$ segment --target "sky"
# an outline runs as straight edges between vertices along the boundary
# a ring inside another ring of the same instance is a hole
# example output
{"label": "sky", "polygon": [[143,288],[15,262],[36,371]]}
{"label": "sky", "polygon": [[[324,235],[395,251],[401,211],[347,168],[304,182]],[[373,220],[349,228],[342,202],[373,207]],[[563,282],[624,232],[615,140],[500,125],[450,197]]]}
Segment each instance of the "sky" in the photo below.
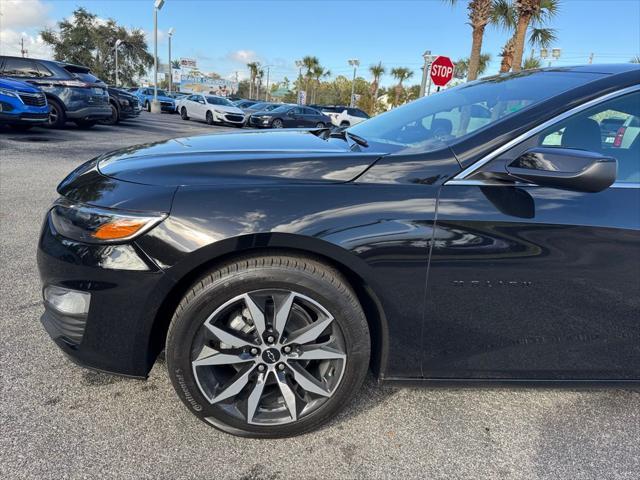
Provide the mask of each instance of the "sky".
{"label": "sky", "polygon": [[[419,83],[424,50],[456,59],[470,55],[471,29],[467,22],[466,1],[459,0],[455,6],[443,0],[319,0],[257,1],[233,0],[167,0],[159,14],[159,56],[164,63],[168,57],[167,30],[173,26],[172,57],[196,58],[200,71],[216,72],[225,78],[248,78],[247,62],[257,61],[270,66],[271,80],[294,79],[298,73],[294,61],[306,55],[316,55],[333,76],[354,74],[347,60],[354,57],[360,60],[360,73],[369,79],[368,66],[380,62],[389,69],[401,66],[414,69],[414,76],[408,83]],[[561,56],[553,65],[570,65],[586,63],[593,52],[593,63],[627,62],[640,53],[640,0],[560,0],[560,12],[548,26],[556,29]],[[0,53],[19,55],[21,37],[31,57],[50,58],[51,52],[38,37],[38,32],[46,27],[55,28],[57,21],[69,17],[75,8],[81,6],[103,18],[112,18],[124,26],[140,28],[147,32],[151,52],[153,48],[153,0],[0,0]],[[498,72],[500,60],[499,53],[509,34],[488,25],[482,51],[493,55],[487,74]],[[388,86],[394,80],[387,74],[381,83]]]}

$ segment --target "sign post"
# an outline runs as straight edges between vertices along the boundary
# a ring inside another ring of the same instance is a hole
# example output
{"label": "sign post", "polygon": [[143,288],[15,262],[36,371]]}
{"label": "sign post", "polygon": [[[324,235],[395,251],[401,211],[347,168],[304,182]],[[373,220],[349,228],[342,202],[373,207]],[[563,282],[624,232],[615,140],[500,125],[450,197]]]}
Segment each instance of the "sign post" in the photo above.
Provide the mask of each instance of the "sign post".
{"label": "sign post", "polygon": [[434,84],[439,87],[445,86],[453,77],[454,69],[454,65],[450,58],[443,56],[438,56],[433,62],[431,66],[430,76]]}

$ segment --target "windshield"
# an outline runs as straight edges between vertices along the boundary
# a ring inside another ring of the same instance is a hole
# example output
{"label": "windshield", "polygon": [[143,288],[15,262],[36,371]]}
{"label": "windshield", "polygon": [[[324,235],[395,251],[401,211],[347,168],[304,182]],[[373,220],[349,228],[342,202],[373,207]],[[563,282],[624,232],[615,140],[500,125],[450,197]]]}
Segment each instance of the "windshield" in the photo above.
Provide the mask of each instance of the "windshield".
{"label": "windshield", "polygon": [[456,140],[519,111],[524,108],[547,99],[560,93],[598,78],[599,74],[571,72],[530,71],[508,76],[498,76],[462,85],[415,101],[353,126],[347,130],[369,141],[387,145],[392,150],[413,149],[421,151],[432,151],[453,144]]}
{"label": "windshield", "polygon": [[288,111],[288,110],[292,107],[288,105],[284,105],[273,109],[271,112],[276,113],[284,113]]}
{"label": "windshield", "polygon": [[209,104],[217,105],[230,106],[234,106],[233,103],[226,99],[221,97],[211,96],[207,96],[206,99]]}
{"label": "windshield", "polygon": [[158,89],[157,92],[157,96],[165,96],[166,98],[167,94],[164,90],[162,90]]}
{"label": "windshield", "polygon": [[249,108],[256,110],[262,110],[270,104],[266,103],[262,102],[264,103],[257,103],[250,106]]}

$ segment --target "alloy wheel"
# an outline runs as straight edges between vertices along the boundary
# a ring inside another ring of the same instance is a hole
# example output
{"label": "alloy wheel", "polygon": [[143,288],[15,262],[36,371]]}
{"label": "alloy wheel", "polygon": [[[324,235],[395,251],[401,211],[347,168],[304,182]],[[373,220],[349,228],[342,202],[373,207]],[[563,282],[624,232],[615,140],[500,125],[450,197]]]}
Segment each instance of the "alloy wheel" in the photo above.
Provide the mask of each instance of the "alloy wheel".
{"label": "alloy wheel", "polygon": [[277,120],[274,120],[272,125],[274,129],[275,128],[283,128],[283,124],[281,120],[279,119],[275,119]]}
{"label": "alloy wheel", "polygon": [[58,110],[56,106],[50,103],[48,122],[49,125],[56,125],[58,121],[59,115],[59,114]]}
{"label": "alloy wheel", "polygon": [[325,308],[313,299],[299,293],[287,290],[257,290],[234,297],[215,310],[207,319],[196,334],[191,350],[191,366],[199,390],[208,401],[228,414],[253,425],[280,425],[296,421],[319,409],[336,391],[344,373],[347,360],[345,340],[339,325]]}

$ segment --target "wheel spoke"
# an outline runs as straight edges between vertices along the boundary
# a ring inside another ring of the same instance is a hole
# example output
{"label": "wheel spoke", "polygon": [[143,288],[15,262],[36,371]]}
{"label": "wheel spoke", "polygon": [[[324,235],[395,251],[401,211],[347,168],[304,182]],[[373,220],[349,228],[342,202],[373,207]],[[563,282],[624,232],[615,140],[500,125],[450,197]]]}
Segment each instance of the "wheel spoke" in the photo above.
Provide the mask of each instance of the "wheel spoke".
{"label": "wheel spoke", "polygon": [[245,294],[243,297],[245,303],[250,313],[250,315],[256,328],[257,332],[261,338],[264,333],[266,328],[265,321],[265,316],[259,307],[250,296],[249,294]]}
{"label": "wheel spoke", "polygon": [[266,383],[267,373],[259,373],[257,381],[248,398],[247,405],[247,423],[254,423],[253,420],[260,402],[261,397]]}
{"label": "wheel spoke", "polygon": [[247,340],[241,338],[235,335],[221,329],[207,322],[205,325],[210,332],[221,342],[227,345],[238,348],[249,346],[253,346],[254,344]]}
{"label": "wheel spoke", "polygon": [[331,395],[331,393],[325,389],[321,383],[305,370],[305,369],[298,365],[294,365],[290,364],[290,367],[293,373],[294,379],[303,389],[311,393],[327,397]]}
{"label": "wheel spoke", "polygon": [[274,326],[276,331],[281,335],[284,331],[286,324],[292,308],[293,302],[296,296],[293,292],[290,292],[279,307],[275,315],[275,322]]}
{"label": "wheel spoke", "polygon": [[304,344],[316,340],[333,320],[333,317],[326,317],[317,320],[314,322],[292,333],[285,343],[288,344],[293,343]]}
{"label": "wheel spoke", "polygon": [[301,351],[297,357],[291,357],[292,359],[299,360],[335,360],[333,359],[345,360],[346,356],[344,353],[330,347],[322,345],[323,346],[307,346]]}
{"label": "wheel spoke", "polygon": [[277,382],[283,397],[286,406],[293,421],[297,420],[296,396],[293,391],[288,384],[284,372],[277,372],[275,374]]}
{"label": "wheel spoke", "polygon": [[248,383],[249,376],[253,370],[253,365],[245,370],[240,372],[232,378],[228,386],[225,387],[221,392],[216,395],[211,399],[211,403],[213,404],[234,396],[238,394]]}
{"label": "wheel spoke", "polygon": [[243,363],[251,361],[254,361],[254,358],[235,354],[227,354],[218,352],[210,348],[205,346],[197,359],[192,362],[195,367],[214,365],[225,365]]}

